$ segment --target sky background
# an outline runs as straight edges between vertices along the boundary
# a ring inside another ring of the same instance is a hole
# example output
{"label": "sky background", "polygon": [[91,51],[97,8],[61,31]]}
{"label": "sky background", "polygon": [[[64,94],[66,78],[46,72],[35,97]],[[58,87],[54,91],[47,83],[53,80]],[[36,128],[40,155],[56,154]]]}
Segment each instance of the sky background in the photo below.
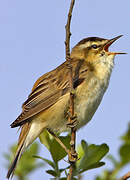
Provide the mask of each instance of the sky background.
{"label": "sky background", "polygon": [[[69,0],[64,1],[62,0],[45,1],[41,0],[24,0],[20,1],[14,0],[0,0],[0,80],[1,84],[0,91],[0,97],[1,101],[0,106],[0,117],[1,121],[0,140],[0,178],[1,180],[5,179],[6,174],[6,170],[4,167],[5,161],[2,154],[8,152],[8,148],[18,139],[17,129],[11,129],[9,125],[14,121],[21,111],[21,106],[29,94],[34,83],[38,77],[61,64],[65,59],[65,49],[64,45],[65,35],[65,27],[69,5]],[[118,158],[117,150],[121,143],[119,137],[126,131],[128,123],[130,119],[130,60],[129,56],[130,52],[130,26],[129,22],[130,14],[130,0],[111,0],[107,1],[101,0],[90,1],[86,0],[76,0],[73,15],[71,27],[72,36],[71,37],[71,48],[80,40],[89,36],[96,36],[104,38],[112,38],[121,34],[125,35],[112,45],[111,49],[117,51],[127,52],[129,55],[117,55],[115,61],[115,67],[113,71],[109,87],[105,95],[101,104],[91,122],[77,133],[77,143],[84,138],[87,142],[96,144],[107,143],[110,147],[110,153],[114,155]],[[104,159],[108,163],[104,167],[94,170],[88,171],[84,177],[84,179],[93,180],[96,174],[100,174],[103,169],[106,167],[112,168],[111,164]],[[42,168],[31,175],[29,179],[34,180],[38,177],[39,180],[44,179],[49,179],[50,176],[47,176]],[[41,150],[39,154],[45,157],[49,157],[49,153],[41,144]],[[129,170],[127,166],[120,174],[121,176]]]}

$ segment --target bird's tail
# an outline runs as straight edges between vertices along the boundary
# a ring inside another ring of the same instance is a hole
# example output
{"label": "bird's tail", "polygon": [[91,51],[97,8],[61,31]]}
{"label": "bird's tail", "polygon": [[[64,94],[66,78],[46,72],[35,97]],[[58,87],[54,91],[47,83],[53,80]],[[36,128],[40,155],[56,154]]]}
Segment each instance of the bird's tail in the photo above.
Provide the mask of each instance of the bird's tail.
{"label": "bird's tail", "polygon": [[12,178],[17,164],[20,159],[21,155],[23,151],[23,145],[19,148],[21,149],[18,149],[16,153],[13,161],[8,171],[7,176],[8,180],[10,177]]}
{"label": "bird's tail", "polygon": [[28,134],[30,127],[29,129],[30,125],[29,123],[25,123],[22,128],[21,131],[18,143],[18,147],[16,152],[15,155],[13,162],[12,162],[10,167],[9,168],[7,175],[8,180],[10,177],[12,178],[16,167],[19,160],[20,160],[21,156],[24,151],[26,147],[25,141]]}
{"label": "bird's tail", "polygon": [[24,151],[29,145],[33,143],[33,142],[41,133],[46,127],[46,120],[45,122],[41,122],[41,125],[40,122],[36,121],[36,118],[35,120],[30,122],[26,122],[26,123],[22,125],[22,127],[18,142],[18,147],[13,161],[8,171],[7,176],[8,180],[11,177],[12,178],[16,167],[18,162],[19,161],[21,156]]}

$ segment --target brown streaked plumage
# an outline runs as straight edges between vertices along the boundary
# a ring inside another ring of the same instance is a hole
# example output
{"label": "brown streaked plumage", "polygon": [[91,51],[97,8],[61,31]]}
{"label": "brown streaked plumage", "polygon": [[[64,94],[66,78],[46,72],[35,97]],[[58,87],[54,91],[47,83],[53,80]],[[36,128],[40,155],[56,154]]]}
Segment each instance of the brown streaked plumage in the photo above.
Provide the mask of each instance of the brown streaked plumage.
{"label": "brown streaked plumage", "polygon": [[[19,126],[21,127],[21,131],[18,143],[18,147],[15,155],[13,163],[11,165],[7,174],[7,179],[13,174],[17,164],[21,156],[24,151],[41,133],[45,128],[51,129],[51,131],[58,131],[60,132],[68,130],[66,125],[67,121],[67,114],[69,107],[69,94],[70,90],[69,85],[69,75],[68,62],[65,62],[55,69],[45,74],[38,79],[34,85],[30,94],[27,99],[22,106],[22,112],[19,116],[11,125],[12,128]],[[90,121],[100,103],[105,92],[108,86],[109,81],[111,73],[113,66],[113,61],[116,54],[122,54],[118,53],[108,52],[108,47],[117,39],[122,36],[119,36],[115,38],[110,40],[106,39],[93,37],[84,39],[77,44],[72,50],[71,56],[72,60],[71,61],[73,73],[73,82],[74,88],[76,92],[75,103],[75,110],[78,116],[78,122],[77,128],[81,127]]]}
{"label": "brown streaked plumage", "polygon": [[[67,62],[64,63],[54,70],[48,73],[47,73],[39,78],[34,85],[31,93],[28,98],[24,103],[22,107],[23,108],[23,112],[20,115],[11,125],[12,128],[15,127],[22,125],[25,121],[28,121],[28,119],[42,111],[43,111],[48,108],[52,105],[56,103],[59,99],[60,98],[67,93],[69,93],[69,80],[68,82],[69,76],[69,70],[67,67]],[[75,88],[81,84],[85,78],[87,70],[87,62],[84,60],[72,59],[72,61],[71,62],[74,70],[73,71],[73,76],[74,86]],[[54,81],[53,81],[55,77],[59,77]],[[82,70],[81,68],[82,65]]]}

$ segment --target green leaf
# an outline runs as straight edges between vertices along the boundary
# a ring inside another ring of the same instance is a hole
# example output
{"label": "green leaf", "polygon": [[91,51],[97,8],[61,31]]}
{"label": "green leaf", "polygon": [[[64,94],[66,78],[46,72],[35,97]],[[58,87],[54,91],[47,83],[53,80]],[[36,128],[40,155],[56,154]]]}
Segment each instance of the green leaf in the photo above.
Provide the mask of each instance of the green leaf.
{"label": "green leaf", "polygon": [[84,154],[84,151],[81,145],[78,145],[77,149],[78,155],[79,160]]}
{"label": "green leaf", "polygon": [[[40,137],[40,142],[45,145],[50,152],[53,159],[55,163],[56,163],[65,157],[68,154],[65,151],[58,142],[54,139],[52,135],[50,135],[50,133],[45,130],[40,136],[39,139]],[[60,136],[58,137],[63,143],[67,148],[70,148],[70,136],[69,134],[66,136]]]}
{"label": "green leaf", "polygon": [[50,150],[52,137],[48,131],[46,130],[43,131],[43,132],[39,137],[41,143],[45,145],[48,150]]}
{"label": "green leaf", "polygon": [[55,169],[55,164],[51,161],[42,157],[38,156],[36,156],[36,155],[32,157],[40,159],[44,161],[48,164],[53,168]]}
{"label": "green leaf", "polygon": [[129,122],[127,131],[122,137],[121,135],[121,139],[125,142],[124,143],[130,144],[130,124]]}
{"label": "green leaf", "polygon": [[68,167],[60,169],[59,168],[60,173],[61,173],[67,169],[71,168],[70,167],[69,165]]}
{"label": "green leaf", "polygon": [[51,170],[48,170],[45,172],[55,177],[57,177],[57,173],[55,171]]}
{"label": "green leaf", "polygon": [[[102,166],[105,165],[105,162],[99,162],[95,163],[89,166],[87,170],[97,168]],[[84,172],[84,171],[83,170],[83,172]]]}
{"label": "green leaf", "polygon": [[[65,151],[58,142],[54,139],[53,139],[51,143],[50,151],[53,159],[55,163],[56,163],[65,157],[67,154]],[[59,136],[59,138],[67,148],[70,148],[70,135],[66,135],[68,136]]]}
{"label": "green leaf", "polygon": [[79,164],[81,159],[84,155],[84,152],[87,151],[88,147],[88,144],[83,140],[82,139],[80,146],[79,144],[77,148],[78,156],[79,161],[78,159],[77,164],[78,165]]}
{"label": "green leaf", "polygon": [[106,144],[96,145],[92,144],[88,146],[86,142],[83,140],[82,139],[81,146],[83,150],[83,156],[80,158],[79,162],[76,163],[77,168],[76,168],[79,173],[81,173],[87,170],[99,167],[104,165],[105,164],[104,162],[100,162],[101,159],[108,153],[109,149],[107,145]]}
{"label": "green leaf", "polygon": [[84,152],[88,153],[88,145],[86,141],[84,140],[82,140],[81,143],[82,148]]}
{"label": "green leaf", "polygon": [[119,152],[120,154],[121,160],[123,164],[126,164],[130,162],[130,144],[125,144],[123,145],[122,145]]}

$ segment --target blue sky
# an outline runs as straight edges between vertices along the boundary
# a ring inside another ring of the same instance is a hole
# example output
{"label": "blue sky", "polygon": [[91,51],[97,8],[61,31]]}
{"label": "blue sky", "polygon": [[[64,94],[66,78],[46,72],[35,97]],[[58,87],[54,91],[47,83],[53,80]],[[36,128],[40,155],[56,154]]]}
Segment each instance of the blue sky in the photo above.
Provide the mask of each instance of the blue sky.
{"label": "blue sky", "polygon": [[[13,121],[14,121],[21,111],[21,105],[26,99],[31,90],[32,87],[37,78],[46,72],[51,70],[56,67],[64,61],[65,53],[64,43],[65,37],[65,29],[64,27],[66,23],[69,1],[63,1],[59,0],[51,1],[44,1],[40,0],[36,1],[32,0],[25,1],[9,0],[0,0],[0,71],[1,91],[0,95],[1,101],[0,105],[1,113],[1,127],[0,160],[2,171],[1,175],[4,180],[6,173],[4,166],[3,166],[5,162],[2,156],[2,152],[7,152],[9,147],[12,143],[16,142],[18,138],[17,129],[11,129],[9,125]],[[127,52],[129,55],[120,55],[115,58],[115,67],[113,71],[109,87],[105,95],[101,104],[91,122],[77,133],[77,144],[81,139],[85,139],[88,142],[98,144],[105,142],[110,146],[110,153],[115,155],[118,159],[117,149],[121,142],[118,137],[123,134],[127,128],[128,123],[130,120],[129,106],[130,108],[130,85],[129,81],[130,75],[130,61],[129,57],[130,49],[130,27],[129,23],[130,13],[130,1],[112,0],[106,1],[102,0],[96,1],[81,1],[77,0],[74,9],[71,27],[72,36],[71,39],[71,47],[73,47],[77,42],[86,37],[91,36],[96,36],[106,38],[112,38],[121,34],[125,35],[112,45],[111,49],[117,51]],[[105,167],[90,171],[83,177],[92,180],[96,174],[100,174]],[[49,176],[46,176],[43,169],[40,169],[31,176],[32,180],[36,179],[38,175],[39,180],[44,178],[49,179]],[[49,157],[47,150],[42,145],[40,154],[45,157]],[[121,175],[128,171],[128,167],[121,172]],[[106,167],[111,167],[111,163],[107,163]]]}

